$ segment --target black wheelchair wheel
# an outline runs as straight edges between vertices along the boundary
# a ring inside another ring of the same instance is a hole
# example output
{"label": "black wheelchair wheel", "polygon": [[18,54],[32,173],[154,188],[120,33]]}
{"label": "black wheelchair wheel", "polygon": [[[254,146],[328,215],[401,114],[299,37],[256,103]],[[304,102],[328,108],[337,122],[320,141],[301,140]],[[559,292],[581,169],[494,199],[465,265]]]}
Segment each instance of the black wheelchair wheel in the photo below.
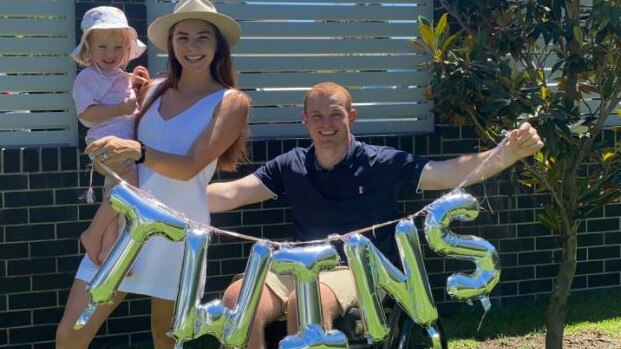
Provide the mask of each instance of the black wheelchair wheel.
{"label": "black wheelchair wheel", "polygon": [[[431,339],[428,334],[426,329],[420,326],[410,319],[408,315],[403,311],[401,307],[395,304],[390,314],[388,324],[391,331],[388,338],[383,343],[382,349],[430,349],[434,347]],[[449,349],[441,322],[439,318],[436,324],[436,329],[439,335],[442,349]]]}

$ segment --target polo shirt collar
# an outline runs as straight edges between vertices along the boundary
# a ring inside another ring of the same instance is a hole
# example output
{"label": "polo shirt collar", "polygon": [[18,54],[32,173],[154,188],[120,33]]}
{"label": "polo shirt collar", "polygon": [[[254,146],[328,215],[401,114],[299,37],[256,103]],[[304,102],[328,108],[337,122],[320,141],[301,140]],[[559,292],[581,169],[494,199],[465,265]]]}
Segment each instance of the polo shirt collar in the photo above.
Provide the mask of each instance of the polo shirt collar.
{"label": "polo shirt collar", "polygon": [[[338,163],[334,167],[331,171],[344,167],[350,168],[353,163],[354,158],[357,151],[361,146],[360,142],[357,142],[354,135],[352,133],[351,139],[346,156]],[[309,148],[308,155],[307,157],[308,161],[307,165],[311,165],[313,166],[308,168],[312,168],[318,171],[327,171],[323,168],[322,168],[316,159],[315,148],[313,143]]]}

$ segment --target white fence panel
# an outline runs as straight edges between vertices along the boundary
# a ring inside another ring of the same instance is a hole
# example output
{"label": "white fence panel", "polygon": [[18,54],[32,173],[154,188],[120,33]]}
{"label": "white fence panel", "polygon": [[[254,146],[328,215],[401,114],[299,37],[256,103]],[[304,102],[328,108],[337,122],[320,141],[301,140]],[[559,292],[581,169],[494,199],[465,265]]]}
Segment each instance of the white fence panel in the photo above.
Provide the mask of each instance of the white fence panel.
{"label": "white fence panel", "polygon": [[[252,97],[251,132],[253,139],[306,137],[307,133],[299,120],[304,94],[312,84],[324,81],[332,81],[345,85],[351,92],[359,115],[352,131],[359,135],[411,134],[433,131],[433,105],[423,97],[422,92],[430,77],[418,64],[428,59],[409,42],[417,36],[417,19],[420,14],[431,19],[433,15],[433,0],[394,0],[354,1],[315,0],[291,1],[261,0],[254,1],[232,0],[214,0],[217,10],[238,20],[242,28],[242,40],[232,49],[235,66],[239,73],[239,86]],[[172,12],[175,2],[170,0],[146,0],[148,24],[158,17]],[[164,75],[166,68],[166,54],[150,44],[149,49],[149,69],[155,77]]]}
{"label": "white fence panel", "polygon": [[71,89],[76,70],[76,66],[68,55],[75,45],[75,1],[63,0],[0,0],[0,111],[0,147],[12,147],[58,145],[77,145],[78,124],[71,98]]}

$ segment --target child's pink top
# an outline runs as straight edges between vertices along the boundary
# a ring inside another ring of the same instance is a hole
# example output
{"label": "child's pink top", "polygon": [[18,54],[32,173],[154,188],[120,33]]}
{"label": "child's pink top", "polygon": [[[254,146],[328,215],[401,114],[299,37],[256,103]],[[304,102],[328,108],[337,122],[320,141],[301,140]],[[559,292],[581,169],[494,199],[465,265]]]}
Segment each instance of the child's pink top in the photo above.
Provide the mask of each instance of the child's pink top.
{"label": "child's pink top", "polygon": [[[73,97],[78,117],[90,106],[95,105],[113,105],[121,103],[126,98],[135,98],[136,96],[131,84],[130,74],[120,69],[112,73],[103,73],[93,66],[89,66],[81,71],[77,76],[74,82],[73,91]],[[88,128],[86,138],[94,139],[98,139],[105,136],[112,135],[128,139],[134,139],[134,126],[136,111],[130,115],[121,115],[113,117],[104,121],[98,122],[87,121],[79,118],[81,123]]]}

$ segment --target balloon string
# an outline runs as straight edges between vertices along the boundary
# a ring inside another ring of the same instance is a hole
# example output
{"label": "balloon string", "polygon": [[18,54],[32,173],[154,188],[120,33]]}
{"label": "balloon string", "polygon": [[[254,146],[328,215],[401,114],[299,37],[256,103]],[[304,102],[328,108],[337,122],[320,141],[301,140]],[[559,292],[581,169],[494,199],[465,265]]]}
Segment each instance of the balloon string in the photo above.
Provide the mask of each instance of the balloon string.
{"label": "balloon string", "polygon": [[480,296],[479,299],[484,310],[484,312],[482,315],[477,328],[477,332],[479,332],[482,325],[484,319],[488,312],[491,308],[491,303],[488,296],[484,295],[485,296]]}
{"label": "balloon string", "polygon": [[[455,189],[459,189],[466,185],[472,177],[481,172],[481,171],[487,164],[502,148],[509,138],[508,133],[502,140],[491,152],[481,163],[463,179]],[[483,181],[484,179],[482,176],[481,178]]]}
{"label": "balloon string", "polygon": [[112,176],[113,178],[119,182],[125,182],[119,175],[101,161],[98,161],[98,166],[100,166],[107,174],[108,175]]}
{"label": "balloon string", "polygon": [[80,195],[78,199],[90,204],[95,202],[96,198],[93,187],[93,179],[94,165],[95,164],[91,163],[87,165],[87,170],[89,174],[89,184],[87,190],[86,190]]}
{"label": "balloon string", "polygon": [[227,235],[233,237],[234,237],[245,240],[257,242],[262,242],[267,241],[272,244],[280,245],[280,243],[276,242],[274,242],[264,239],[240,233],[219,229],[212,226],[207,226],[215,233],[217,233],[223,235]]}
{"label": "balloon string", "polygon": [[477,327],[477,333],[481,331],[480,330],[481,328],[486,315],[487,315],[488,311],[488,309],[484,309],[484,312],[481,317]]}
{"label": "balloon string", "polygon": [[[257,242],[267,242],[272,245],[281,248],[285,246],[289,247],[293,246],[308,245],[341,241],[352,235],[359,234],[363,235],[370,232],[374,234],[375,230],[382,227],[394,224],[404,219],[413,219],[419,216],[423,216],[427,213],[430,203],[418,211],[412,214],[396,219],[379,223],[363,228],[340,234],[330,234],[327,238],[307,241],[283,242],[277,242],[240,233],[221,229],[211,226],[206,226],[214,233],[234,237],[243,240]],[[470,179],[473,176],[480,171],[501,148],[509,138],[505,137],[479,165],[465,177],[457,187],[451,191],[460,190]],[[126,182],[118,175],[112,169],[99,161],[99,166],[109,175],[113,177],[120,182]],[[204,226],[206,225],[194,222],[196,225]],[[141,189],[131,186],[136,189]],[[190,222],[190,219],[186,217]]]}

